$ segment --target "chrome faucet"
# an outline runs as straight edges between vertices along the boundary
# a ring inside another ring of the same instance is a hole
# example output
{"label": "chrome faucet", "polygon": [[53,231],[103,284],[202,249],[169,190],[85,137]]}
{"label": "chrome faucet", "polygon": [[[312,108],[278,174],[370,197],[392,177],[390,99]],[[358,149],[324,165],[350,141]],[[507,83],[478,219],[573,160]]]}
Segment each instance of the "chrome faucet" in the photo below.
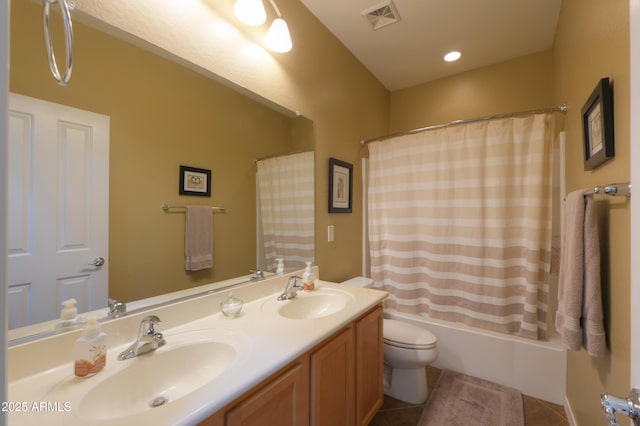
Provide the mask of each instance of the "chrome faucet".
{"label": "chrome faucet", "polygon": [[610,426],[619,426],[615,414],[620,413],[627,415],[632,419],[635,426],[640,426],[640,389],[633,388],[628,398],[624,399],[613,396],[606,393],[601,394],[601,405],[605,413]]}
{"label": "chrome faucet", "polygon": [[284,291],[276,300],[282,301],[294,298],[297,296],[297,290],[303,289],[303,286],[297,284],[297,280],[302,280],[302,278],[298,276],[291,276],[288,281]]}
{"label": "chrome faucet", "polygon": [[138,336],[131,346],[118,355],[118,360],[126,360],[148,352],[154,351],[159,347],[165,344],[166,342],[162,334],[156,331],[155,328],[161,321],[156,315],[150,315],[152,316],[147,316],[142,319]]}
{"label": "chrome faucet", "polygon": [[121,316],[125,313],[126,313],[126,303],[109,298],[108,301],[109,314],[107,315],[111,318],[117,318]]}
{"label": "chrome faucet", "polygon": [[249,270],[254,274],[251,278],[252,281],[261,280],[265,279],[264,274],[264,272],[258,269],[259,270]]}

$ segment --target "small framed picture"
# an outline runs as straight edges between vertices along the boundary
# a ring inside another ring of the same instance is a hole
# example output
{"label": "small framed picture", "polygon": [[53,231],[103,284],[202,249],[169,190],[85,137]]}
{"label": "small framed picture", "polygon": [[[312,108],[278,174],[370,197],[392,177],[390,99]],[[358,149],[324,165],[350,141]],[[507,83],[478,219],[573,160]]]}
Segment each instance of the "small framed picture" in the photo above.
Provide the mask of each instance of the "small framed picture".
{"label": "small framed picture", "polygon": [[614,143],[613,110],[613,98],[609,78],[601,79],[582,109],[584,148],[584,170],[591,170],[599,166],[611,158],[615,156]]}
{"label": "small framed picture", "polygon": [[179,188],[179,195],[188,195],[210,197],[211,195],[211,170],[197,168],[180,165]]}
{"label": "small framed picture", "polygon": [[352,209],[353,165],[349,163],[332,158],[329,158],[329,213],[351,213]]}

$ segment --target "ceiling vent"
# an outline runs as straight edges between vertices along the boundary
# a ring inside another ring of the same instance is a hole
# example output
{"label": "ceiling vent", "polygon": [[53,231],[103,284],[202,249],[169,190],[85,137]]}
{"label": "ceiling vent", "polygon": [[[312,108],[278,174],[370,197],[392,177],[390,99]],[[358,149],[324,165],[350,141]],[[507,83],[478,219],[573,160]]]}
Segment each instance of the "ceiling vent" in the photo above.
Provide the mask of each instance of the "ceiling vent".
{"label": "ceiling vent", "polygon": [[371,25],[374,31],[383,27],[397,22],[401,19],[395,6],[391,0],[385,2],[363,11],[361,13]]}

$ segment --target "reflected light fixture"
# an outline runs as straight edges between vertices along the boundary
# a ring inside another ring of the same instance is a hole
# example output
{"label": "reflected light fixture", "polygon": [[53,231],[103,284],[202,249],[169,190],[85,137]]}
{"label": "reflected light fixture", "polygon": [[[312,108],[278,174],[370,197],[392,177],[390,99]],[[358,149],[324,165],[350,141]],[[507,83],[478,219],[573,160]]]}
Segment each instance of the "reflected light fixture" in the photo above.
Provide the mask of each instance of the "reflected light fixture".
{"label": "reflected light fixture", "polygon": [[[265,37],[265,43],[270,50],[281,53],[286,53],[292,49],[292,42],[287,23],[284,20],[281,13],[274,0],[268,0],[278,17],[272,23]],[[260,25],[266,21],[266,15],[262,0],[236,0],[234,8],[234,12],[237,18],[246,24],[255,26]]]}
{"label": "reflected light fixture", "polygon": [[266,13],[263,5],[262,0],[236,0],[234,7],[234,13],[239,20],[244,23],[251,26],[258,26],[263,24],[266,20]]}

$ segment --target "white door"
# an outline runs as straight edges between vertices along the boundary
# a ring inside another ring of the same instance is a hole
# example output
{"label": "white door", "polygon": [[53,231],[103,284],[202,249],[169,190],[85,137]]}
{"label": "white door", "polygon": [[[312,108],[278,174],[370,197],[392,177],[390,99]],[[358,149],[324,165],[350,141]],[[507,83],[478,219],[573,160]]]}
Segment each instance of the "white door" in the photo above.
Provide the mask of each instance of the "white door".
{"label": "white door", "polygon": [[78,301],[78,312],[85,312],[106,306],[108,297],[108,205],[109,117],[16,94],[10,94],[8,125],[8,231],[7,240],[8,258],[7,267],[8,281],[9,329],[58,318],[62,301],[73,297]]}

